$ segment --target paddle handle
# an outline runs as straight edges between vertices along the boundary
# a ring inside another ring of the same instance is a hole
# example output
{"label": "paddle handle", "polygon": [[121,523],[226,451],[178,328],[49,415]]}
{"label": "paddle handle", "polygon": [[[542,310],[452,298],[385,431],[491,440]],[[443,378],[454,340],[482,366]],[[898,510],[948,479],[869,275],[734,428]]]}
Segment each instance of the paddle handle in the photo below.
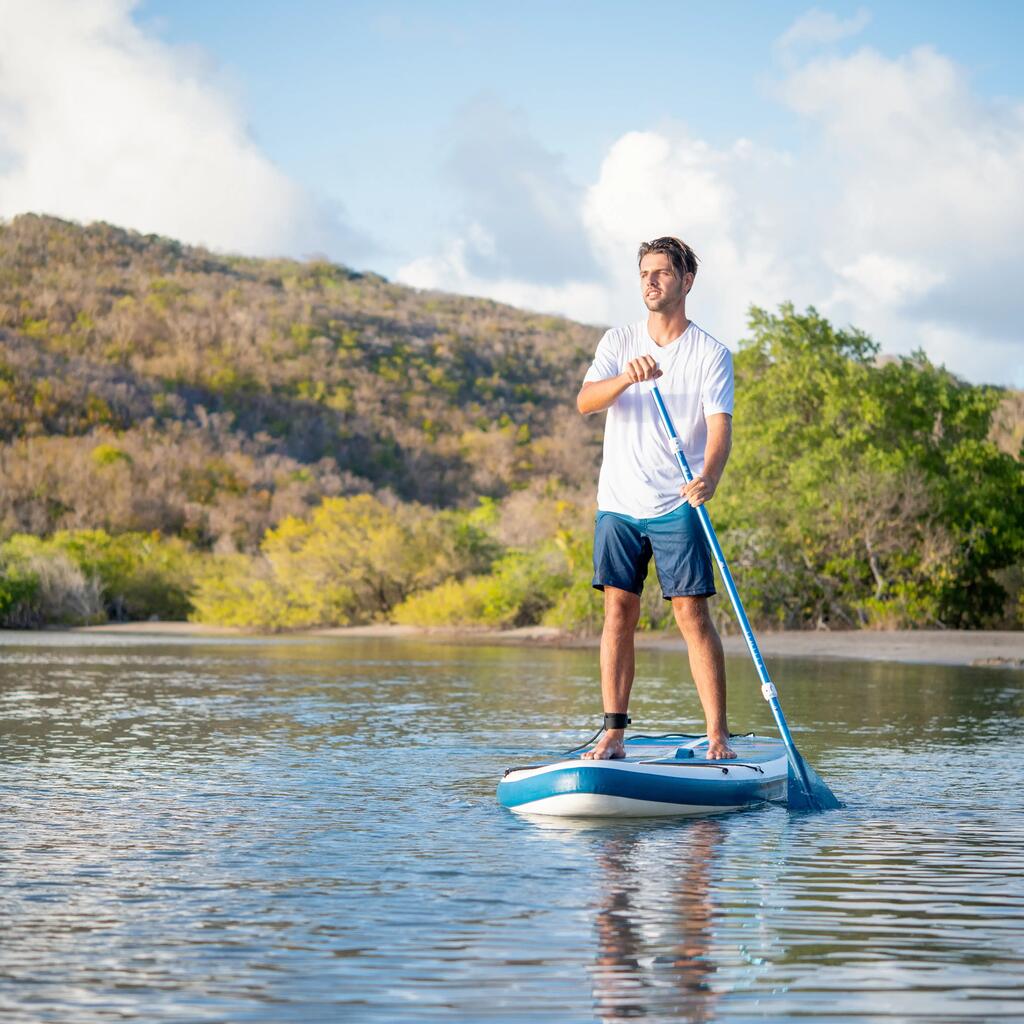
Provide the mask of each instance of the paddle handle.
{"label": "paddle handle", "polygon": [[[701,505],[695,509],[738,619],[744,637],[760,681],[762,695],[769,705],[791,761],[808,794],[811,789],[803,760],[797,752],[779,702],[776,688],[770,677],[757,643],[729,568],[705,506]],[[688,485],[694,478],[684,453],[683,448],[657,383],[652,383],[652,394],[684,479]]]}

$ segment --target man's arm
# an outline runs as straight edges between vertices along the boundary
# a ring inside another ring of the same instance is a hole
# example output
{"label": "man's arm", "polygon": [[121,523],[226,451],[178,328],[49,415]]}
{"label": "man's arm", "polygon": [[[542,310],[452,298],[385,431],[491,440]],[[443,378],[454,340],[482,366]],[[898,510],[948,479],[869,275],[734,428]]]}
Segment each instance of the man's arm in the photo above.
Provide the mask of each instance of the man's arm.
{"label": "man's arm", "polygon": [[598,381],[592,381],[584,383],[577,397],[577,408],[580,413],[586,415],[602,411],[610,407],[627,388],[642,381],[656,379],[663,374],[651,356],[642,356],[628,362],[624,372],[613,377]]}
{"label": "man's arm", "polygon": [[720,481],[731,450],[732,436],[732,416],[727,413],[717,413],[707,418],[707,439],[703,472],[680,490],[680,494],[695,508],[712,498]]}

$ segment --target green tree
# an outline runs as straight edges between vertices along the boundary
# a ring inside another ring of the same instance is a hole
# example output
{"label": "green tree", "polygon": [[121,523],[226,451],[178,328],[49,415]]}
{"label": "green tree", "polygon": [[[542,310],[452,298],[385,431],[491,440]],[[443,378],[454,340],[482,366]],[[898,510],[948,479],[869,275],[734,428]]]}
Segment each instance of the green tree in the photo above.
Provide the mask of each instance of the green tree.
{"label": "green tree", "polygon": [[980,626],[998,620],[1006,599],[996,572],[1019,561],[1024,553],[1024,483],[1019,462],[987,439],[999,396],[994,388],[969,385],[930,363],[921,353],[878,365],[878,346],[860,331],[836,329],[812,308],[800,315],[786,304],[775,315],[753,308],[750,321],[751,335],[737,355],[736,444],[725,484],[712,509],[727,551],[735,547],[734,569],[754,616],[783,626],[832,625],[921,625]]}

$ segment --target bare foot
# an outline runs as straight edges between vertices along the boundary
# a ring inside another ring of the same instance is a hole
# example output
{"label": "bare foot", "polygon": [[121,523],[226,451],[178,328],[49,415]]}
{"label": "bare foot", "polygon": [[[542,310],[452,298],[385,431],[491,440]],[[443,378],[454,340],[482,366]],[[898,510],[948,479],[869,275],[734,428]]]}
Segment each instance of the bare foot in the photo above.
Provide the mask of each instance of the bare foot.
{"label": "bare foot", "polygon": [[709,736],[709,744],[706,759],[710,760],[729,759],[735,759],[738,755],[728,746],[728,735],[713,738]]}
{"label": "bare foot", "polygon": [[602,736],[593,750],[585,752],[581,755],[582,759],[592,759],[599,760],[625,758],[625,752],[623,742],[624,730],[608,730]]}

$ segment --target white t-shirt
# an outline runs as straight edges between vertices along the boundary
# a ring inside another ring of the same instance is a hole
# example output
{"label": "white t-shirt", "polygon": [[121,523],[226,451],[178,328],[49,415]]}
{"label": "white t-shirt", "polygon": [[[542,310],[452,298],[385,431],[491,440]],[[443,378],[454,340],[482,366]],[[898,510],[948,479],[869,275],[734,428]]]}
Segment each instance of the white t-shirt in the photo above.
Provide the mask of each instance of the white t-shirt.
{"label": "white t-shirt", "polygon": [[[645,320],[608,331],[600,341],[584,382],[608,379],[624,372],[628,360],[650,354],[664,374],[656,380],[681,441],[688,464],[695,476],[703,471],[707,431],[706,416],[733,412],[733,373],[731,351],[691,321],[682,336],[660,348],[650,337]],[[598,508],[643,519],[667,514],[684,503],[679,491],[684,482],[653,399],[649,382],[629,386],[607,410],[602,463],[598,491]]]}

